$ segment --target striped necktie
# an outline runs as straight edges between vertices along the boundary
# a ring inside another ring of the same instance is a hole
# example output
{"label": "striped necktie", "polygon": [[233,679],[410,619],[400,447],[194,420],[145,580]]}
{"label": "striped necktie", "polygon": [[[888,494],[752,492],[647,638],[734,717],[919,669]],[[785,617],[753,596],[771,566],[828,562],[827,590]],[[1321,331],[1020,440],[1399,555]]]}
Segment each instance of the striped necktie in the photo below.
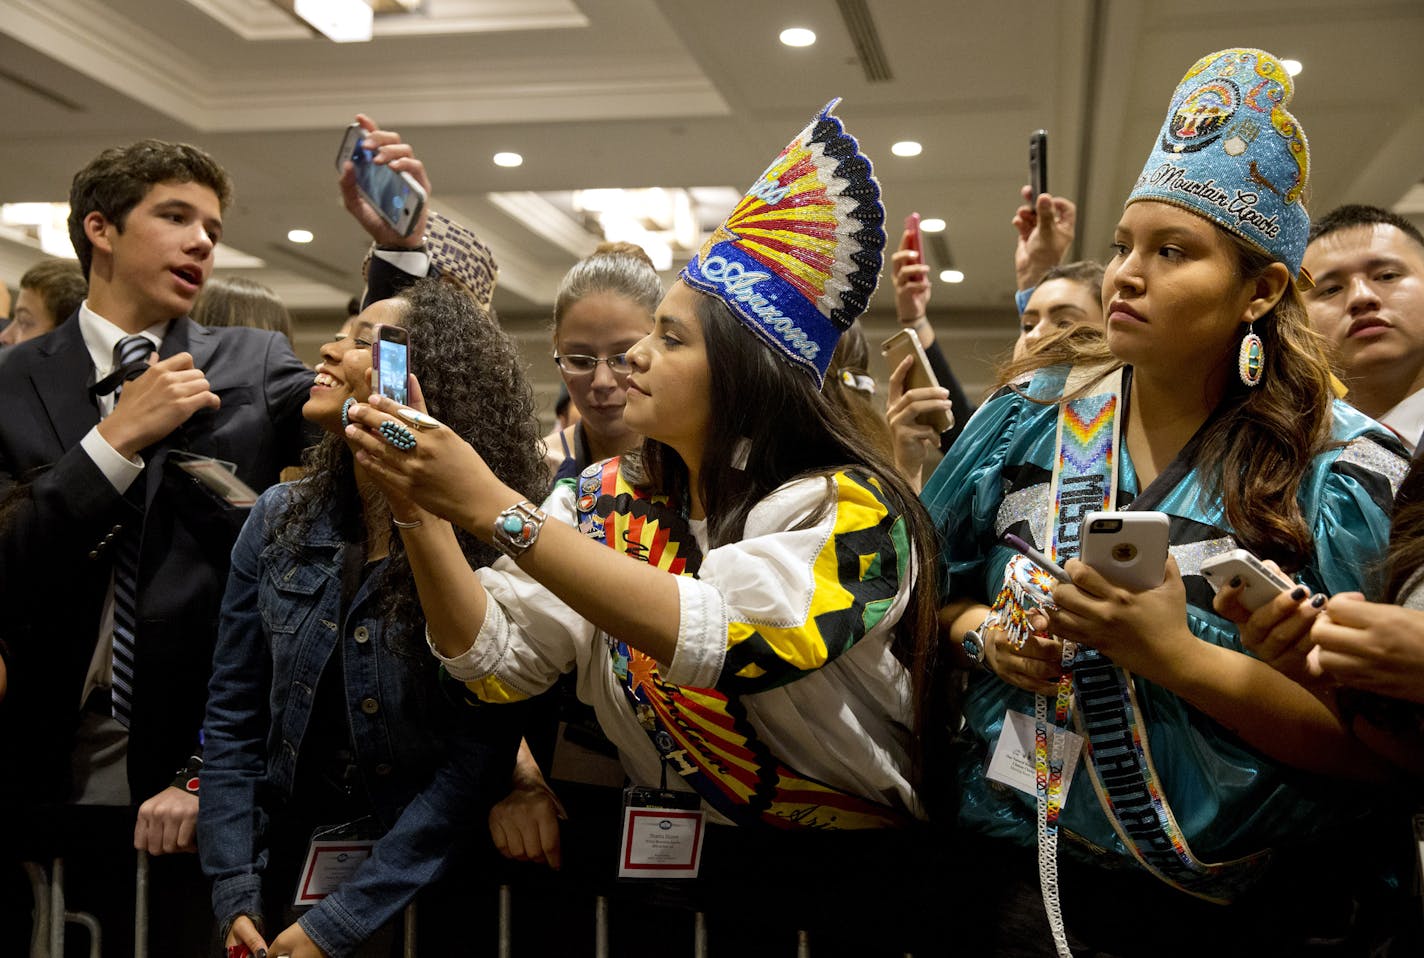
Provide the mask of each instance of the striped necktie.
{"label": "striped necktie", "polygon": [[[142,521],[130,523],[117,539],[115,545],[114,586],[114,608],[111,703],[113,717],[125,727],[129,727],[132,709],[135,667],[135,639],[137,616],[137,575]],[[114,350],[114,365],[116,375],[133,366],[133,374],[120,379],[132,378],[142,372],[141,364],[154,350],[153,342],[146,337],[137,334],[120,339]],[[122,388],[121,380],[115,390],[116,399]]]}

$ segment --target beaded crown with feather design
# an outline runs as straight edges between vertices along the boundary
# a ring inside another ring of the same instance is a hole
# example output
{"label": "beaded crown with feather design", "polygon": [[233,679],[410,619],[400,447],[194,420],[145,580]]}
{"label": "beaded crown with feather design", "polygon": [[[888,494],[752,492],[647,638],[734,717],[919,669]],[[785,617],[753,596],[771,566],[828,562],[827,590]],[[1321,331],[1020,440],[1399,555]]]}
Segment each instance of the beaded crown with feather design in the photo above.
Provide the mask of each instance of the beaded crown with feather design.
{"label": "beaded crown with feather design", "polygon": [[885,247],[884,211],[871,163],[831,111],[840,100],[833,100],[781,151],[681,273],[684,283],[722,300],[768,346],[821,383],[840,335],[866,308],[879,280]]}

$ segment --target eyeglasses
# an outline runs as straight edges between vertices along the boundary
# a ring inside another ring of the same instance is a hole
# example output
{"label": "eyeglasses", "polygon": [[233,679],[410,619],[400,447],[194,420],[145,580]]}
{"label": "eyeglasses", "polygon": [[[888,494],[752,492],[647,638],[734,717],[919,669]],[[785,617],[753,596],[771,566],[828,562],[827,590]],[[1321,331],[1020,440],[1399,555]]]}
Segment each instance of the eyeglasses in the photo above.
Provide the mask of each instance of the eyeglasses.
{"label": "eyeglasses", "polygon": [[574,354],[560,355],[556,353],[553,358],[558,367],[566,374],[572,376],[584,376],[593,374],[600,363],[604,363],[615,376],[622,377],[629,375],[632,368],[628,360],[628,352],[606,357],[597,357],[589,355]]}

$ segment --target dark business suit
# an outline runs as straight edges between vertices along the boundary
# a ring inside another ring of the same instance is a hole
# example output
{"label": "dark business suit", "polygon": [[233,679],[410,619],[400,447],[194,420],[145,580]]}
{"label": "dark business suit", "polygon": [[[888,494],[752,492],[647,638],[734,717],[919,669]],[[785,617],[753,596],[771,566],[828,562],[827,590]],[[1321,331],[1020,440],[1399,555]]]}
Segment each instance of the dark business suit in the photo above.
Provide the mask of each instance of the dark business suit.
{"label": "dark business suit", "polygon": [[[76,317],[46,336],[0,352],[0,501],[0,586],[5,596],[0,632],[12,651],[11,694],[3,709],[0,734],[16,751],[16,775],[4,774],[21,802],[64,800],[69,788],[68,766],[85,674],[93,655],[112,567],[115,538],[141,522],[133,710],[129,733],[128,774],[135,805],[164,789],[197,746],[230,547],[248,512],[217,501],[172,463],[171,451],[184,450],[237,463],[237,476],[259,491],[276,481],[280,468],[298,461],[303,433],[300,409],[313,378],[279,334],[247,328],[205,328],[183,317],[170,324],[160,354],[162,359],[187,350],[222,402],[218,410],[201,409],[171,434],[141,452],[146,467],[126,496],[120,495],[78,443],[100,417],[88,391],[93,366]],[[142,516],[132,500],[142,496]]]}

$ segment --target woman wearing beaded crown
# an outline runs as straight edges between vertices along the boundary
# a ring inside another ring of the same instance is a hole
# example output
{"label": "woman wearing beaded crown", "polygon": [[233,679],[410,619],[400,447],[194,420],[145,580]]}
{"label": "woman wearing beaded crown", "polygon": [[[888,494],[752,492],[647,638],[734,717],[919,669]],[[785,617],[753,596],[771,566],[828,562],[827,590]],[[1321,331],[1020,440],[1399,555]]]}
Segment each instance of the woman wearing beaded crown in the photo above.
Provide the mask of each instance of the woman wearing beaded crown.
{"label": "woman wearing beaded crown", "polygon": [[[374,432],[397,410],[378,400],[352,411],[361,462],[399,497],[419,504],[400,519],[424,524],[402,532],[417,572],[433,650],[475,700],[500,703],[540,693],[563,672],[577,670],[579,696],[593,705],[634,784],[696,792],[706,809],[728,821],[792,828],[873,828],[907,823],[920,813],[910,774],[911,693],[904,656],[916,629],[932,628],[935,600],[927,516],[886,455],[862,447],[844,414],[823,400],[819,390],[839,335],[865,307],[882,265],[884,211],[870,165],[827,107],[788,145],[689,264],[656,311],[654,331],[630,349],[626,424],[648,438],[637,455],[597,463],[557,488],[541,510],[499,482],[470,447],[442,427],[416,431],[411,452],[391,448]],[[457,560],[448,522],[491,540],[511,556],[477,575]]]}
{"label": "woman wearing beaded crown", "polygon": [[[1380,427],[1331,398],[1329,371],[1294,286],[1310,223],[1300,201],[1308,169],[1305,137],[1287,111],[1292,82],[1274,56],[1236,48],[1207,56],[1192,67],[1174,94],[1166,121],[1117,225],[1103,286],[1106,347],[1095,353],[1044,350],[1038,371],[990,398],[927,485],[923,497],[940,530],[947,605],[940,619],[984,670],[972,675],[965,703],[967,755],[959,767],[959,825],[989,843],[982,906],[991,924],[981,953],[1068,953],[1067,937],[1114,954],[1292,953],[1318,899],[1324,868],[1285,877],[1288,852],[1339,822],[1341,807],[1322,773],[1372,773],[1328,709],[1303,689],[1245,653],[1234,625],[1214,613],[1202,561],[1238,547],[1277,561],[1300,581],[1296,599],[1355,588],[1386,540],[1390,499],[1405,467],[1397,445]],[[1084,512],[1111,509],[1158,510],[1169,515],[1171,552],[1161,585],[1139,592],[1117,587],[1076,558]],[[1012,531],[1064,565],[1073,583],[1054,584],[999,539]],[[986,766],[1013,751],[1012,727],[1035,770],[1011,785],[990,779]],[[1030,851],[1012,852],[1005,842],[1038,849],[1039,882]],[[1087,738],[1080,756],[1060,726]]]}
{"label": "woman wearing beaded crown", "polygon": [[[357,405],[351,415],[362,461],[392,489],[419,504],[403,519],[425,523],[404,533],[422,583],[432,648],[477,699],[500,702],[538,693],[564,671],[579,669],[580,694],[591,701],[636,783],[658,783],[665,754],[678,752],[672,787],[695,789],[716,811],[733,820],[848,827],[892,824],[913,817],[918,807],[909,778],[907,674],[892,655],[901,621],[926,612],[929,579],[916,576],[922,511],[885,456],[854,448],[846,420],[818,392],[839,334],[864,308],[878,276],[884,242],[883,211],[870,166],[827,108],[791,143],[691,262],[657,310],[654,331],[631,348],[626,421],[648,439],[637,456],[594,464],[537,509],[497,480],[470,447],[444,428],[417,430],[409,453],[393,448],[376,432],[394,407]],[[760,775],[724,778],[701,751],[715,730],[683,727],[687,708],[735,727],[736,749]],[[439,515],[503,548],[512,560],[478,577],[452,558],[452,531]],[[811,731],[810,718],[839,722]]]}

